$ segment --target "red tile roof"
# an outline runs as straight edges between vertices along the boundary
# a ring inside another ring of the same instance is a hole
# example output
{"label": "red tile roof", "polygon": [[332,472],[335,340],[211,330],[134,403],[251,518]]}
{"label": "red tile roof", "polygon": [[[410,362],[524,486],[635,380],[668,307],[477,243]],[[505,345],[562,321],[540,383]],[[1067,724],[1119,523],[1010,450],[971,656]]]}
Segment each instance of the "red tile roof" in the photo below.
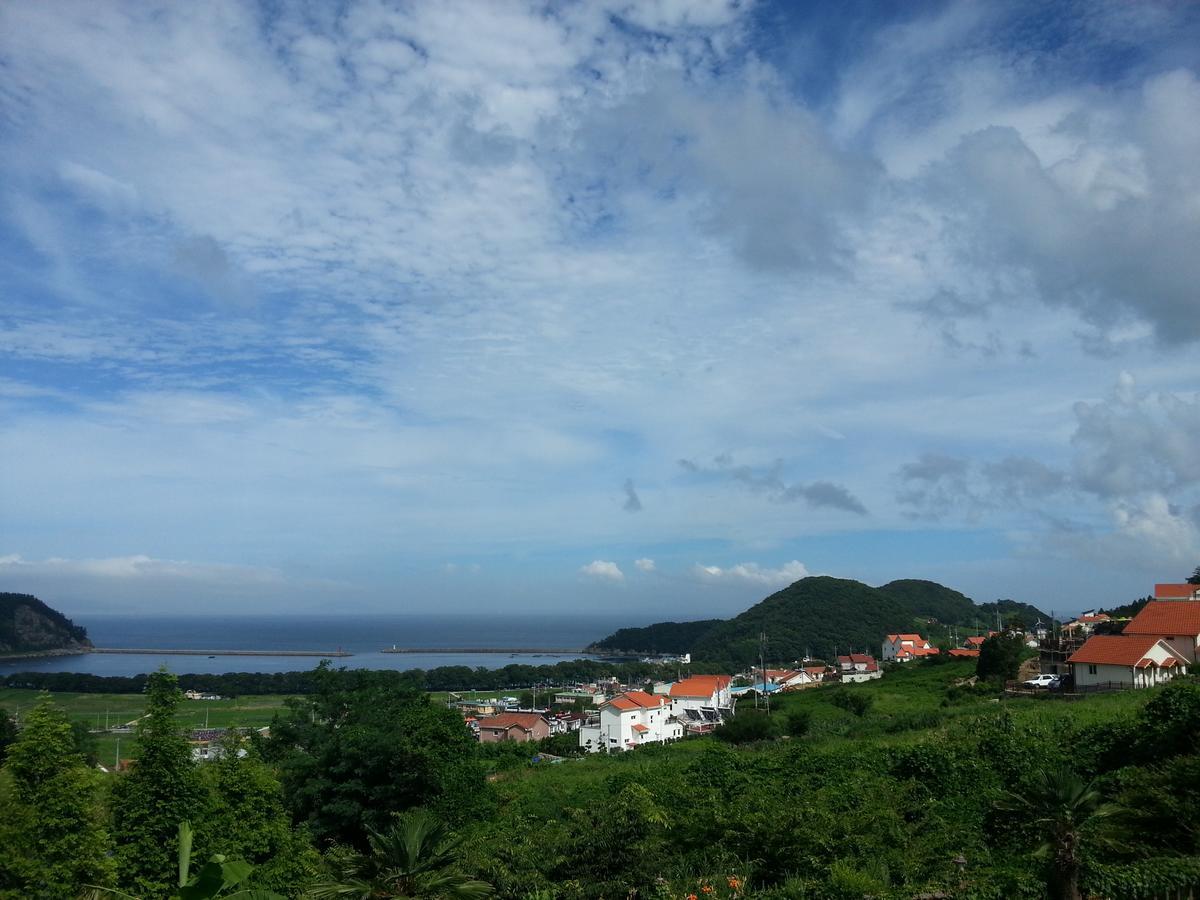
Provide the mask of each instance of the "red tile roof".
{"label": "red tile roof", "polygon": [[1089,638],[1086,643],[1068,658],[1067,663],[1081,663],[1111,665],[1132,667],[1140,664],[1150,651],[1162,638],[1155,635],[1096,635]]}
{"label": "red tile roof", "polygon": [[670,690],[670,696],[675,697],[698,698],[710,698],[719,691],[729,686],[731,679],[729,675],[694,675],[673,684]]}
{"label": "red tile roof", "polygon": [[1193,637],[1200,636],[1200,601],[1178,600],[1151,601],[1126,625],[1123,633],[1129,635],[1189,636]]}
{"label": "red tile roof", "polygon": [[1186,584],[1155,584],[1154,597],[1157,599],[1181,599],[1186,600],[1193,599],[1200,590],[1200,585]]}
{"label": "red tile roof", "polygon": [[648,727],[639,723],[637,723],[632,726],[632,730],[637,732],[642,733],[649,731]]}
{"label": "red tile roof", "polygon": [[974,647],[978,647],[982,645],[986,639],[984,636],[971,636],[966,639],[965,643]]}
{"label": "red tile roof", "polygon": [[614,707],[623,711],[628,711],[643,708],[657,708],[669,704],[668,697],[648,694],[643,691],[630,691],[617,696],[608,701],[605,705]]}
{"label": "red tile roof", "polygon": [[980,656],[980,651],[977,649],[956,648],[949,651],[949,656],[963,658],[965,657],[976,658]]}
{"label": "red tile roof", "polygon": [[886,639],[890,642],[894,642],[898,640],[903,641],[925,643],[925,639],[920,634],[889,634]]}

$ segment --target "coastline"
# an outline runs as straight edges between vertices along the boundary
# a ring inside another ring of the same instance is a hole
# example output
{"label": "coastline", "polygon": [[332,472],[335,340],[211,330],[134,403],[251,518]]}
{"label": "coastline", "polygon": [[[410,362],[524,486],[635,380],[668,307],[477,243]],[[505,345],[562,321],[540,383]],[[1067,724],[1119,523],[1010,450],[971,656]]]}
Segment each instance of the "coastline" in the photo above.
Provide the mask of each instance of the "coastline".
{"label": "coastline", "polygon": [[85,655],[93,652],[91,647],[84,648],[60,648],[32,651],[23,651],[12,653],[0,653],[0,663],[19,660]]}

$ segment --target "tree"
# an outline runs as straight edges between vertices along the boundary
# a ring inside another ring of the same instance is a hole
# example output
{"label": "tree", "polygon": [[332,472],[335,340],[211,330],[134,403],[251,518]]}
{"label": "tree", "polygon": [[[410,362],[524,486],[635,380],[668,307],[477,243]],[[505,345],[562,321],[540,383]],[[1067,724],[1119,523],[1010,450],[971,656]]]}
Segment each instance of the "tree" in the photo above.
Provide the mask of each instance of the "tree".
{"label": "tree", "polygon": [[223,739],[218,757],[199,768],[207,795],[207,808],[198,821],[197,844],[202,855],[243,860],[255,868],[249,882],[257,887],[294,894],[300,885],[311,880],[318,870],[319,857],[304,831],[295,829],[283,801],[281,784],[273,769],[264,763],[250,739],[230,730]]}
{"label": "tree", "polygon": [[17,734],[16,721],[2,708],[0,708],[0,764],[3,764],[6,757],[9,746],[15,741]]}
{"label": "tree", "polygon": [[285,800],[296,820],[307,823],[316,838],[350,844],[365,851],[370,830],[385,832],[395,814],[416,806],[429,806],[451,822],[467,818],[488,795],[477,753],[478,745],[456,712],[430,702],[428,697],[382,685],[347,690],[345,674],[326,669],[320,674],[321,692],[312,699],[295,703],[289,719],[275,722],[267,749],[279,762]]}
{"label": "tree", "polygon": [[460,841],[451,835],[445,822],[427,810],[420,809],[404,813],[384,832],[369,830],[367,837],[368,850],[367,854],[349,853],[332,853],[333,877],[310,888],[308,895],[315,898],[418,898],[445,898],[452,900],[482,897],[493,893],[490,885],[455,870]]}
{"label": "tree", "polygon": [[85,884],[111,884],[114,868],[108,857],[111,842],[101,824],[97,799],[99,785],[77,752],[66,714],[44,694],[28,716],[9,752],[6,768],[12,779],[11,800],[0,822],[0,845],[6,849],[0,855],[0,896],[50,900],[77,895]]}
{"label": "tree", "polygon": [[1012,680],[1016,678],[1025,648],[1022,638],[1014,634],[1003,633],[990,636],[982,644],[976,670],[977,677],[984,679]]}
{"label": "tree", "polygon": [[150,675],[147,684],[147,712],[138,725],[138,754],[130,773],[119,779],[114,787],[112,805],[120,880],[136,893],[157,896],[167,893],[173,881],[177,863],[172,850],[180,822],[198,820],[204,809],[206,793],[187,741],[174,720],[181,697],[176,677],[163,667]]}
{"label": "tree", "polygon": [[1186,583],[1193,585],[1200,585],[1200,566],[1197,566],[1191,575],[1186,579]]}
{"label": "tree", "polygon": [[1031,815],[1033,825],[1041,832],[1044,841],[1035,852],[1036,856],[1048,858],[1050,868],[1049,889],[1052,900],[1080,900],[1079,878],[1080,874],[1082,829],[1088,823],[1109,816],[1113,808],[1103,805],[1103,798],[1092,782],[1086,783],[1067,767],[1037,770],[1028,791],[1021,793],[1008,792],[995,802],[999,809]]}

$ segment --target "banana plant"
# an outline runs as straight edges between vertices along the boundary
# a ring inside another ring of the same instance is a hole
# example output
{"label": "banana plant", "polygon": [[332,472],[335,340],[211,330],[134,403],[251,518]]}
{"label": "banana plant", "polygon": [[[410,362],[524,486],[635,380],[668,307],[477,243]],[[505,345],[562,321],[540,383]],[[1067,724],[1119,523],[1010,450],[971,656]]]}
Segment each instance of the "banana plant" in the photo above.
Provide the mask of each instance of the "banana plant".
{"label": "banana plant", "polygon": [[[193,832],[189,822],[180,822],[178,833],[178,886],[172,897],[178,900],[212,900],[217,897],[223,900],[286,900],[280,895],[269,891],[254,889],[243,889],[225,893],[246,880],[253,871],[253,865],[241,860],[227,861],[223,855],[215,855],[193,875],[191,869]],[[121,897],[130,900],[140,900],[136,896],[114,889],[95,886],[90,886],[82,900],[101,900],[105,897]]]}

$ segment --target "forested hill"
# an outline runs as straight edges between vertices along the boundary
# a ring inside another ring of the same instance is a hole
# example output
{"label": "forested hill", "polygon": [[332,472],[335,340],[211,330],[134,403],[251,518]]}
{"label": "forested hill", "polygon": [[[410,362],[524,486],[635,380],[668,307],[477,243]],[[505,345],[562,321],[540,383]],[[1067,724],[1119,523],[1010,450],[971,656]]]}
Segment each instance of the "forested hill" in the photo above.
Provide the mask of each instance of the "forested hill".
{"label": "forested hill", "polygon": [[[867,650],[877,654],[884,634],[899,631],[925,631],[928,620],[971,628],[988,626],[995,618],[996,604],[978,605],[961,593],[929,580],[900,580],[875,588],[854,580],[817,576],[803,579],[774,594],[732,619],[685,623],[667,622],[640,628],[623,629],[596,643],[595,648],[643,652],[692,653],[694,660],[742,666],[757,659],[759,634],[766,631],[769,657],[776,662],[798,659],[809,653],[818,658],[829,658],[836,652]],[[1035,620],[1048,618],[1031,606],[1000,600],[1000,613]]]}
{"label": "forested hill", "polygon": [[663,622],[644,627],[622,628],[591,646],[596,649],[617,652],[664,654],[686,654],[706,632],[723,623],[721,618],[688,622]]}
{"label": "forested hill", "polygon": [[0,654],[6,654],[61,650],[82,650],[91,646],[85,628],[75,625],[72,621],[37,598],[27,594],[0,592]]}

